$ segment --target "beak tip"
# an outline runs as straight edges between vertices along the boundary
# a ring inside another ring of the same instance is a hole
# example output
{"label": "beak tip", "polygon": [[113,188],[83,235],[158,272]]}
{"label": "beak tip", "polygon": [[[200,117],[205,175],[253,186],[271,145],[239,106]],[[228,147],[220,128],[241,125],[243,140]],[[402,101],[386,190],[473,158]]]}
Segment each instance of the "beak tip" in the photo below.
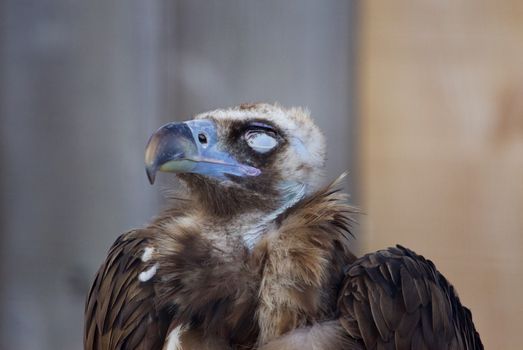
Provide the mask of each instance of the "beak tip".
{"label": "beak tip", "polygon": [[147,177],[151,185],[153,185],[155,181],[156,172],[155,170],[148,167],[147,166],[146,171]]}

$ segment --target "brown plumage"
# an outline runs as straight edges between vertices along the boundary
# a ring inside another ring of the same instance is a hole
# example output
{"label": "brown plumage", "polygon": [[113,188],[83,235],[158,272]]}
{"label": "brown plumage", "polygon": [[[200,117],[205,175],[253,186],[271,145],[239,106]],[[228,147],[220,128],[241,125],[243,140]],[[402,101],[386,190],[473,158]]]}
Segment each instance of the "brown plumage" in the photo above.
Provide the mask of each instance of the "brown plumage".
{"label": "brown plumage", "polygon": [[100,269],[89,293],[86,306],[85,349],[162,349],[167,350],[196,349],[482,349],[481,342],[472,322],[470,311],[462,306],[452,287],[429,261],[402,247],[391,248],[356,259],[349,250],[351,215],[357,211],[346,204],[346,198],[335,183],[322,188],[319,184],[324,158],[323,138],[306,113],[300,109],[285,110],[277,106],[253,104],[230,109],[204,113],[188,124],[170,124],[158,130],[148,145],[146,159],[148,174],[152,181],[157,170],[175,172],[188,189],[184,200],[174,200],[170,207],[146,228],[129,232],[118,238]]}
{"label": "brown plumage", "polygon": [[462,306],[458,297],[452,286],[436,269],[432,262],[401,246],[391,248],[366,255],[349,266],[339,298],[340,322],[351,338],[359,340],[365,349],[483,349],[479,334],[475,331],[470,311]]}
{"label": "brown plumage", "polygon": [[110,249],[106,261],[100,268],[88,296],[85,314],[85,324],[84,343],[85,349],[159,349],[162,345],[168,323],[168,319],[165,311],[157,310],[155,306],[155,294],[152,284],[140,284],[136,274],[143,269],[140,257],[144,248],[150,240],[147,230],[135,230],[120,236]]}

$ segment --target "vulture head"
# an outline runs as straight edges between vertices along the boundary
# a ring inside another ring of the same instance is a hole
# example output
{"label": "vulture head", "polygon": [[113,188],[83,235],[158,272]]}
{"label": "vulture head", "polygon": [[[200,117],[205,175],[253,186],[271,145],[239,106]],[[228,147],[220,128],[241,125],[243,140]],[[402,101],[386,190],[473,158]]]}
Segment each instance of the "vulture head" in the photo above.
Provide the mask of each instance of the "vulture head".
{"label": "vulture head", "polygon": [[158,171],[176,173],[181,180],[186,183],[190,191],[191,198],[201,203],[207,211],[223,217],[239,214],[251,210],[280,213],[304,197],[318,188],[325,162],[325,144],[323,135],[313,122],[306,111],[298,108],[285,109],[277,105],[261,104],[249,104],[227,109],[211,111],[197,115],[193,120],[180,123],[169,123],[163,126],[152,135],[147,146],[145,159],[148,178],[152,184]]}

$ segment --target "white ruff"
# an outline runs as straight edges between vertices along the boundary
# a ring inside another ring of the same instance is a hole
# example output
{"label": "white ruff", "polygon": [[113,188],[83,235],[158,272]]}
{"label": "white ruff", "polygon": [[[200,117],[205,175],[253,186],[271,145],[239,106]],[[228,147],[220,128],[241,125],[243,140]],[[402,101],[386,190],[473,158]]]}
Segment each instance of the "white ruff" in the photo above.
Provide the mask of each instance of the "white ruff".
{"label": "white ruff", "polygon": [[181,340],[180,338],[183,333],[185,329],[182,324],[174,329],[170,332],[167,338],[167,342],[164,346],[164,350],[180,350],[182,349],[181,345]]}
{"label": "white ruff", "polygon": [[148,269],[144,271],[139,274],[138,278],[141,282],[145,282],[149,280],[156,274],[158,266],[158,263],[156,263]]}
{"label": "white ruff", "polygon": [[243,240],[248,249],[252,251],[252,250],[260,238],[270,225],[276,218],[294,205],[304,197],[306,193],[306,185],[302,184],[290,184],[282,187],[282,191],[284,199],[283,205],[278,208],[264,217],[257,223],[243,234]]}

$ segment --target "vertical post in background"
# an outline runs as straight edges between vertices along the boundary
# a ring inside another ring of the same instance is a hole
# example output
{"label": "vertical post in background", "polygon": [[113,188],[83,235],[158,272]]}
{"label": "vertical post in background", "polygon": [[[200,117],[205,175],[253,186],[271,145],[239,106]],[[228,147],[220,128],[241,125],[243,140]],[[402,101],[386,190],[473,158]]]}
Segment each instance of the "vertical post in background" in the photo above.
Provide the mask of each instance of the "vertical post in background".
{"label": "vertical post in background", "polygon": [[42,2],[13,0],[2,2],[1,25],[1,72],[0,121],[2,210],[0,259],[1,285],[0,347],[4,349],[81,349],[84,301],[88,286],[111,244],[120,233],[146,223],[157,207],[156,193],[148,186],[143,168],[143,150],[149,134],[158,124],[157,112],[159,83],[158,68],[158,13],[155,2],[132,1],[102,2],[74,2],[59,0]]}
{"label": "vertical post in background", "polygon": [[374,250],[398,243],[405,245],[430,258],[456,287],[464,304],[472,309],[473,317],[487,349],[511,349],[519,347],[523,320],[523,254],[523,76],[522,71],[523,4],[518,1],[448,1],[424,2],[403,0],[394,2],[374,1],[361,2],[360,73],[362,141],[361,146],[361,176],[363,209],[367,212],[364,233],[366,250]]}

